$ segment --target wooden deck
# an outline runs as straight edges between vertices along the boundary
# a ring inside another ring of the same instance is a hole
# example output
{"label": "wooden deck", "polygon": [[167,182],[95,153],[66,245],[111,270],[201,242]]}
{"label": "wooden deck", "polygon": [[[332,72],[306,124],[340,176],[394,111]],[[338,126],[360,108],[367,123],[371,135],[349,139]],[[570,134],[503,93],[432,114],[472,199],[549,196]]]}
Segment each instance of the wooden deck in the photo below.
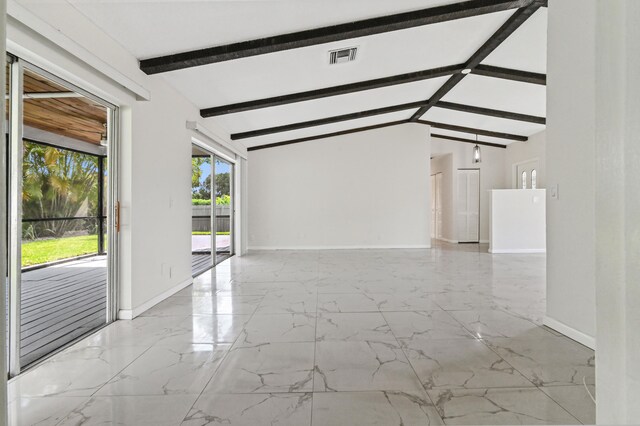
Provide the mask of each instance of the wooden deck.
{"label": "wooden deck", "polygon": [[194,277],[204,272],[209,269],[213,267],[212,261],[212,257],[210,253],[192,253],[192,276]]}
{"label": "wooden deck", "polygon": [[[30,271],[23,272],[22,277],[21,306],[21,366],[26,366],[48,354],[101,326],[106,323],[107,269],[106,257],[100,256],[70,262]],[[192,269],[194,276],[211,268],[211,254],[192,254]],[[219,253],[218,261],[224,260]]]}
{"label": "wooden deck", "polygon": [[107,269],[106,257],[99,256],[26,272],[22,273],[21,310],[21,325],[20,360],[22,367],[27,365],[98,327],[106,323]]}
{"label": "wooden deck", "polygon": [[[195,277],[205,272],[213,267],[211,260],[211,255],[208,253],[192,253],[192,276]],[[228,251],[224,252],[218,252],[216,255],[216,265],[223,261],[227,259],[231,256]]]}

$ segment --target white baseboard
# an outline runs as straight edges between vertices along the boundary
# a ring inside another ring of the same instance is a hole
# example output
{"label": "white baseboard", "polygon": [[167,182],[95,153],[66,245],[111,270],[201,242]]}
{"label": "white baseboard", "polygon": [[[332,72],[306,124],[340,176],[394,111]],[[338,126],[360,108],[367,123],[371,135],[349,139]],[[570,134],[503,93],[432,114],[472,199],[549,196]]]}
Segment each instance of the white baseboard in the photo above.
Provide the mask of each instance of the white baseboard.
{"label": "white baseboard", "polygon": [[497,254],[527,254],[542,253],[546,253],[546,249],[497,249],[489,248],[488,252],[490,253]]}
{"label": "white baseboard", "polygon": [[480,240],[479,243],[484,244],[486,244],[490,242],[489,240]]}
{"label": "white baseboard", "polygon": [[596,349],[596,342],[595,338],[577,330],[559,321],[549,317],[545,315],[543,322],[544,325],[574,340],[594,350]]}
{"label": "white baseboard", "polygon": [[193,283],[193,277],[183,281],[166,291],[133,309],[120,309],[118,313],[118,319],[123,320],[130,320],[135,318],[144,312],[181,290],[185,288]]}
{"label": "white baseboard", "polygon": [[250,246],[249,250],[355,250],[364,249],[362,250],[371,249],[426,249],[431,248],[431,245],[355,245],[351,246]]}

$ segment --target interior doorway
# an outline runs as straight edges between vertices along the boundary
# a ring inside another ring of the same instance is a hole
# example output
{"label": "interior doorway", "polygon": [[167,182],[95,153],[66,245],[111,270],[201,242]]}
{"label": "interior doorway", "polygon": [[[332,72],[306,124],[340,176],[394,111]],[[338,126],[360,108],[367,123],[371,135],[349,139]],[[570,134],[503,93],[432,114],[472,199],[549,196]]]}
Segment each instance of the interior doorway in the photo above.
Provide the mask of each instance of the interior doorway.
{"label": "interior doorway", "polygon": [[117,107],[43,70],[17,58],[9,57],[7,61],[7,77],[6,96],[8,100],[6,145],[8,169],[7,205],[8,229],[8,322],[9,372],[13,376],[83,336],[114,320],[117,309],[117,234],[119,209],[117,201],[117,148],[116,131]]}
{"label": "interior doorway", "polygon": [[234,174],[234,164],[220,157],[197,144],[192,144],[192,233],[191,237],[192,245],[192,276],[200,275],[234,254],[233,236],[234,220],[233,178]]}
{"label": "interior doorway", "polygon": [[442,239],[442,173],[438,173],[431,175],[431,203],[432,221],[431,238],[438,239]]}
{"label": "interior doorway", "polygon": [[457,198],[458,196],[458,241],[461,243],[478,243],[480,236],[480,169],[458,169],[457,177],[458,185]]}

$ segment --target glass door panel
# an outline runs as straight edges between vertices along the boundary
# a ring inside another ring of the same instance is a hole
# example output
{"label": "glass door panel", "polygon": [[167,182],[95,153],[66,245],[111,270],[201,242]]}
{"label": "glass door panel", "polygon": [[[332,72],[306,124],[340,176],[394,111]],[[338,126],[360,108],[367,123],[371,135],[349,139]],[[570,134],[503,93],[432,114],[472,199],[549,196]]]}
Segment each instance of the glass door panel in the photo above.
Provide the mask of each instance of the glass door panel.
{"label": "glass door panel", "polygon": [[[7,58],[5,69],[5,98],[6,102],[4,114],[5,126],[5,135],[0,155],[4,162],[6,171],[2,188],[2,197],[4,202],[2,214],[4,217],[2,223],[5,233],[5,241],[4,241],[6,252],[2,253],[4,266],[0,275],[5,281],[5,294],[2,295],[3,299],[6,324],[5,333],[5,339],[6,348],[9,348],[10,343],[9,339],[10,321],[9,315],[10,311],[10,286],[8,278],[9,268],[9,216],[10,212],[9,205],[9,197],[10,189],[9,185],[10,173],[10,159],[9,155],[10,141],[10,135],[9,131],[11,102],[10,96],[11,72],[11,59]],[[9,371],[9,356],[6,357],[7,365],[5,366]]]}
{"label": "glass door panel", "polygon": [[233,165],[219,157],[215,157],[215,196],[216,194],[215,215],[216,245],[216,264],[227,258],[233,254],[232,234],[233,232],[233,204],[232,195]]}
{"label": "glass door panel", "polygon": [[213,219],[212,212],[212,159],[211,155],[194,144],[192,150],[192,233],[191,237],[192,247],[192,275],[196,276],[213,267],[214,241],[212,235],[212,223]]}
{"label": "glass door panel", "polygon": [[[10,214],[12,223],[10,244],[12,248],[10,280],[11,292],[11,374],[15,375],[28,366],[110,321],[114,309],[108,309],[109,299],[115,300],[109,286],[110,274],[107,242],[110,219],[108,213],[115,202],[111,189],[108,157],[114,148],[113,127],[115,109],[53,76],[26,63],[18,62],[11,71],[20,73],[20,79],[13,78],[12,114],[22,117],[17,123],[13,116],[10,150],[11,174]],[[21,87],[15,91],[16,82]]]}

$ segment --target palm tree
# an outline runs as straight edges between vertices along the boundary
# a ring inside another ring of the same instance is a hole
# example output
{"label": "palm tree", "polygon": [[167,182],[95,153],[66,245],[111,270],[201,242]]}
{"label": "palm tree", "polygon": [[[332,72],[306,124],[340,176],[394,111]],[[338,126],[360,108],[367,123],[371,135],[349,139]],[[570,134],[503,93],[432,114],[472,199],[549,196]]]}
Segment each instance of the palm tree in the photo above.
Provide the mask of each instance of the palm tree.
{"label": "palm tree", "polygon": [[[85,154],[25,141],[23,160],[23,189],[22,193],[23,219],[48,218],[63,218],[81,216],[96,216],[98,212],[98,156]],[[23,228],[23,233],[26,238],[60,237],[71,231],[87,227],[86,221],[76,220],[53,220],[38,222],[27,222]],[[95,228],[93,219],[88,225]]]}

